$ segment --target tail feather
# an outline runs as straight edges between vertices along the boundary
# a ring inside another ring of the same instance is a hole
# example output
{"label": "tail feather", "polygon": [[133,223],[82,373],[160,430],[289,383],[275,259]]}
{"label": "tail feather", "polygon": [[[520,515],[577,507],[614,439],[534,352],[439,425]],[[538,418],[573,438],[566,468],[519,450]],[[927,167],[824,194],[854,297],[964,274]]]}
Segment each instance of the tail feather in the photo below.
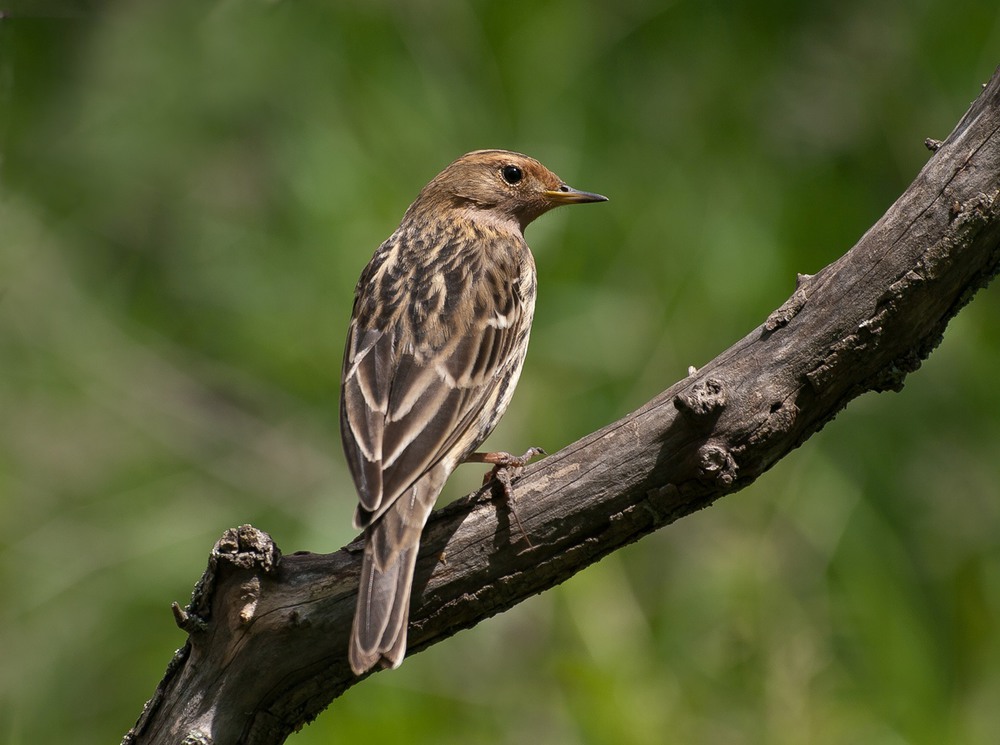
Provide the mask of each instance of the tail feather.
{"label": "tail feather", "polygon": [[400,551],[395,562],[384,573],[376,567],[373,554],[367,549],[364,554],[357,609],[355,615],[349,657],[352,669],[358,676],[380,662],[385,667],[399,667],[405,654],[410,597],[416,557],[420,546],[416,542],[411,548]]}
{"label": "tail feather", "polygon": [[354,674],[360,675],[378,663],[393,669],[401,664],[406,648],[410,596],[421,534],[447,473],[442,469],[426,475],[377,519],[365,528],[365,545],[356,611],[352,629],[349,659]]}

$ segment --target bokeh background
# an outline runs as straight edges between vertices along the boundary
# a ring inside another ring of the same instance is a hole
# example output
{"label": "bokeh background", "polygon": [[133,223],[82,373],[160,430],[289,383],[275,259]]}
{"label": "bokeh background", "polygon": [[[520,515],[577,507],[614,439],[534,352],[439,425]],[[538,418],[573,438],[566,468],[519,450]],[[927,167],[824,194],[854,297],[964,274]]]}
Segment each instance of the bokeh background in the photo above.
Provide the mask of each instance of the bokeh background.
{"label": "bokeh background", "polygon": [[[170,601],[186,601],[220,532],[245,521],[270,532],[283,550],[333,551],[351,540],[352,492],[338,441],[338,375],[353,286],[364,264],[423,184],[454,157],[473,148],[506,147],[535,155],[573,185],[611,195],[609,204],[557,211],[528,229],[541,276],[537,316],[523,381],[492,446],[558,448],[630,411],[752,330],[793,291],[795,272],[813,273],[846,251],[904,189],[929,157],[922,140],[947,135],[1000,61],[1000,9],[981,0],[763,0],[754,3],[527,0],[500,2],[177,0],[170,2],[0,0],[0,369],[0,743],[116,743],[136,718],[183,636],[171,621]],[[289,742],[580,743],[995,743],[1000,722],[1000,297],[995,286],[980,294],[949,327],[943,343],[900,394],[866,395],[747,490],[609,557],[567,583],[355,687]],[[453,498],[475,487],[482,469],[458,471],[445,493]]]}

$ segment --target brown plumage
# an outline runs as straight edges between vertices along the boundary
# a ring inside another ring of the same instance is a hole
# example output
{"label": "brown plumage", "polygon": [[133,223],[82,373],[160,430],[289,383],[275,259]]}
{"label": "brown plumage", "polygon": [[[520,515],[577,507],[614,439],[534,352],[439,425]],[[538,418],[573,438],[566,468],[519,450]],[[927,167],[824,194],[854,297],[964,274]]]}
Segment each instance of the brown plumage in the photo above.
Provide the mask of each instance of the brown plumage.
{"label": "brown plumage", "polygon": [[[562,204],[604,201],[605,197],[572,189],[533,158],[507,151],[486,149],[461,156],[428,183],[405,213],[400,226],[377,250],[358,281],[342,371],[341,428],[346,457],[359,495],[354,527],[364,529],[365,545],[359,594],[350,647],[351,668],[360,675],[378,662],[389,668],[399,666],[405,653],[410,592],[421,532],[445,480],[490,434],[510,402],[526,353],[536,294],[535,264],[522,234],[527,225],[546,211]],[[510,456],[475,454],[478,461],[505,462]]]}

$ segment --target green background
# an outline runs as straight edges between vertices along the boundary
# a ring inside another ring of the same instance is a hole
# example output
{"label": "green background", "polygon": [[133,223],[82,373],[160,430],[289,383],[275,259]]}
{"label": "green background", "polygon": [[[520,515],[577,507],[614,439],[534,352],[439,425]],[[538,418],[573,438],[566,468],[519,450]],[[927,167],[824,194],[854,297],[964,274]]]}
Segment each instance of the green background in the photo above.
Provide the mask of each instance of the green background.
{"label": "green background", "polygon": [[[433,2],[194,0],[158,2],[0,1],[0,260],[0,743],[116,743],[137,716],[184,636],[173,624],[168,603],[186,600],[222,530],[246,522],[268,531],[283,550],[333,551],[350,540],[354,497],[338,442],[338,375],[353,286],[364,264],[423,184],[457,155],[479,147],[506,147],[535,155],[572,185],[611,196],[606,205],[559,210],[527,230],[538,263],[540,291],[531,349],[514,404],[490,444],[513,451],[540,444],[551,452],[633,409],[749,332],[793,292],[795,272],[813,273],[845,252],[907,186],[928,158],[924,137],[945,138],[1000,61],[1000,9],[982,0],[689,2]],[[900,394],[866,395],[749,489],[603,560],[572,580],[353,688],[290,742],[579,743],[995,743],[1000,722],[1000,295],[991,287],[952,322],[941,346]],[[445,491],[449,499],[475,487],[483,469],[460,468]]]}

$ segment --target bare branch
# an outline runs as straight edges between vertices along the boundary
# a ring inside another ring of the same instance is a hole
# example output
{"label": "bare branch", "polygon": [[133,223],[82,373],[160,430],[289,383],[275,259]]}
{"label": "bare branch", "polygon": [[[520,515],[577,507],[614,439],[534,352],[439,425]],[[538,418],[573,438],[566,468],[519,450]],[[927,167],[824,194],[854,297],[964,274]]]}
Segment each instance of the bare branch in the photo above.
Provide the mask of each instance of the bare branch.
{"label": "bare branch", "polygon": [[[800,276],[795,293],[759,327],[703,368],[669,388],[643,407],[527,469],[517,484],[518,513],[529,541],[524,540],[504,504],[485,493],[473,494],[435,513],[426,528],[418,564],[411,612],[410,649],[414,653],[563,581],[608,553],[747,485],[827,423],[856,396],[870,390],[899,390],[904,380],[937,345],[948,321],[1000,268],[1000,70],[903,195],[849,252],[814,276]],[[189,609],[175,611],[180,625],[191,634],[133,731],[124,738],[126,743],[279,743],[355,682],[345,659],[360,559],[358,543],[330,555],[298,554],[282,557],[266,535],[247,526],[227,532],[215,549]]]}

